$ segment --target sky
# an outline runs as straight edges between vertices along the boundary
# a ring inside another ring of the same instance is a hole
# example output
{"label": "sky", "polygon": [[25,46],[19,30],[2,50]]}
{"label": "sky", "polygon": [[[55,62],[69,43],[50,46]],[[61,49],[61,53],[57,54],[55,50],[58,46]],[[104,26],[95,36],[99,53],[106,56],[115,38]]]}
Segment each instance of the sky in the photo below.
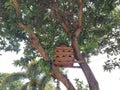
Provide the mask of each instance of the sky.
{"label": "sky", "polygon": [[[91,57],[91,63],[89,65],[93,72],[99,84],[100,90],[120,90],[120,70],[118,69],[114,70],[110,73],[108,72],[104,72],[102,65],[103,65],[105,60],[106,60],[106,55],[98,55],[100,56],[95,56]],[[22,53],[17,54],[12,52],[2,52],[1,50],[0,54],[3,54],[1,55],[0,56],[0,72],[10,72],[8,73],[17,72],[21,70],[21,69],[17,67],[15,67],[12,65],[13,61],[13,60],[18,59],[21,57]],[[72,81],[75,86],[74,82],[75,77],[76,78],[80,78],[79,79],[84,81],[85,85],[87,82],[83,73],[81,69],[76,69],[68,68],[64,70],[67,72],[67,75],[70,80],[71,81]],[[63,89],[61,90],[66,90],[63,86]]]}

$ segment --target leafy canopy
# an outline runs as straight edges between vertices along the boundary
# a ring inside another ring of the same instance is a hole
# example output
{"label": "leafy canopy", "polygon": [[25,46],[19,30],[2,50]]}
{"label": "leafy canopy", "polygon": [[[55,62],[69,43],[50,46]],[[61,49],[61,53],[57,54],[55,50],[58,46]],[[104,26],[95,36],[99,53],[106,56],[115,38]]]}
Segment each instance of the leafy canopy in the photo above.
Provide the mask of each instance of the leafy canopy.
{"label": "leafy canopy", "polygon": [[[52,0],[19,0],[19,8],[21,13],[18,18],[16,12],[15,7],[12,2],[12,0],[1,0],[0,3],[0,50],[10,51],[14,51],[19,52],[20,48],[20,42],[24,42],[25,46],[24,51],[25,56],[20,59],[29,60],[33,60],[30,58],[35,58],[39,56],[35,50],[35,49],[30,46],[30,44],[29,40],[28,33],[22,29],[18,26],[18,22],[22,22],[30,28],[31,28],[37,37],[39,41],[39,42],[43,47],[49,54],[52,58],[53,56],[53,50],[55,46],[60,44],[61,43],[65,43],[69,44],[71,43],[70,39],[60,24],[62,21],[67,20],[68,22],[69,27],[71,28],[72,32],[75,32],[75,28],[76,30],[78,26],[77,24],[78,20],[78,0],[56,0],[58,7],[59,13],[63,18],[60,19],[56,17],[56,16],[55,12],[53,8],[53,4]],[[115,7],[119,5],[119,1],[117,0],[83,0],[83,20],[82,31],[79,37],[79,41],[80,49],[84,56],[88,58],[89,58],[90,55],[97,55],[100,53],[106,53],[109,55],[107,56],[115,55],[119,55],[120,53],[120,37],[119,39],[120,33],[120,9]],[[118,61],[116,66],[120,66]],[[110,63],[114,66],[113,63]],[[105,69],[109,69],[110,68],[105,68]],[[109,64],[105,64],[108,65],[109,67]]]}

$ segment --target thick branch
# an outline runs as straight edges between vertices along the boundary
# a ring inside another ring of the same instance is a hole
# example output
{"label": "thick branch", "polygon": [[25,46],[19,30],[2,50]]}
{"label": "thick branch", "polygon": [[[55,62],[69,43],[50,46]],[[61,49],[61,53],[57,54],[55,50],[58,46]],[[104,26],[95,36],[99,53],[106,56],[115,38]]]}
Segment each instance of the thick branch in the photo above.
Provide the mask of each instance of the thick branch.
{"label": "thick branch", "polygon": [[58,67],[52,66],[53,70],[53,73],[56,79],[60,81],[66,86],[67,90],[75,90],[75,89],[72,84],[67,77],[67,76],[60,73],[59,74]]}
{"label": "thick branch", "polygon": [[34,34],[33,30],[32,30],[22,23],[20,23],[22,22],[18,23],[18,25],[29,33],[29,36],[31,44],[37,51],[38,49],[38,51],[45,60],[50,60],[50,58],[46,52],[43,48],[39,43],[39,41],[35,34]]}
{"label": "thick branch", "polygon": [[90,90],[99,90],[99,86],[97,81],[93,73],[88,65],[85,60],[80,53],[79,47],[78,44],[79,46],[78,41],[76,37],[73,37],[72,40],[72,45],[75,53],[75,57],[78,61],[82,61],[83,63],[78,64],[82,67],[81,68],[85,75],[89,85]]}
{"label": "thick branch", "polygon": [[82,6],[82,0],[79,0],[79,1],[78,5],[79,3],[78,7],[79,6],[78,10],[79,8],[78,13],[78,24],[79,22],[78,28],[75,33],[75,36],[78,37],[82,29],[82,11],[83,13]]}

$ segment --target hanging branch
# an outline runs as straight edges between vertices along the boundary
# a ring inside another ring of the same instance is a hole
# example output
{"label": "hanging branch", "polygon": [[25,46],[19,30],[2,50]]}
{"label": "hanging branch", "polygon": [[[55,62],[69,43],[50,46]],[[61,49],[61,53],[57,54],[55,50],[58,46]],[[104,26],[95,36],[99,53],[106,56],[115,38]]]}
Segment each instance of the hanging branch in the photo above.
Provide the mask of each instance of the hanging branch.
{"label": "hanging branch", "polygon": [[79,9],[78,7],[79,11],[78,9],[78,25],[79,23],[78,28],[75,33],[75,37],[76,35],[77,39],[82,29],[82,12],[83,14],[82,5],[82,0],[77,1],[79,2],[78,5]]}

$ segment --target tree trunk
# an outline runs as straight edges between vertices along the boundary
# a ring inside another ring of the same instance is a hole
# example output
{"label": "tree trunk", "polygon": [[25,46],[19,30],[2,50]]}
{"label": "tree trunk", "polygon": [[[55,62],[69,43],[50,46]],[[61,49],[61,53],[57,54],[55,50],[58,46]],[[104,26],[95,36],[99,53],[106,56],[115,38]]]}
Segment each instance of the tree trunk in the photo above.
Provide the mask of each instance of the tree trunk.
{"label": "tree trunk", "polygon": [[97,81],[89,66],[88,65],[85,60],[80,53],[78,41],[77,37],[73,36],[72,39],[72,44],[74,51],[76,60],[81,61],[83,61],[83,63],[78,64],[80,65],[82,70],[84,73],[89,85],[90,90],[99,90],[99,86]]}
{"label": "tree trunk", "polygon": [[74,86],[72,84],[67,77],[67,75],[62,75],[64,74],[60,73],[58,69],[59,69],[59,67],[55,67],[53,64],[52,69],[52,71],[56,79],[60,81],[66,86],[67,90],[75,90]]}
{"label": "tree trunk", "polygon": [[98,82],[97,81],[90,68],[86,62],[85,63],[81,63],[80,65],[82,69],[82,70],[84,73],[87,79],[89,86],[90,90],[99,90]]}

